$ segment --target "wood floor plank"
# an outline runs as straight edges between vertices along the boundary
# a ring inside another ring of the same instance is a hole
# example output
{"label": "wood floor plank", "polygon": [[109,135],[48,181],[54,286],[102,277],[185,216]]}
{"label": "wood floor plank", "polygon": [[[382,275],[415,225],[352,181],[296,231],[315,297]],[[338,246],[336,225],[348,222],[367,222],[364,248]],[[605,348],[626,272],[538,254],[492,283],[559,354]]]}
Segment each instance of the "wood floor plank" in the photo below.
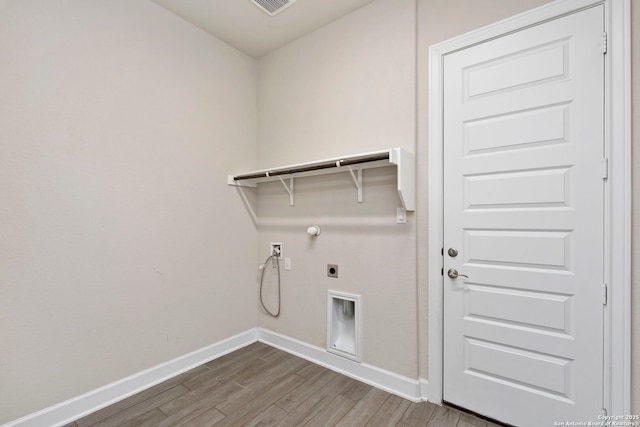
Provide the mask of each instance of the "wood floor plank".
{"label": "wood floor plank", "polygon": [[355,381],[352,385],[342,393],[345,397],[349,398],[355,401],[361,400],[373,387],[369,385],[359,381]]}
{"label": "wood floor plank", "polygon": [[[185,404],[196,401],[212,394],[219,395],[222,388],[224,393],[223,399],[216,401],[216,405],[220,404],[227,400],[231,401],[239,392],[241,396],[243,391],[251,383],[261,384],[267,381],[273,381],[273,376],[278,374],[285,375],[293,371],[297,368],[297,364],[290,365],[294,359],[299,359],[287,354],[287,358],[281,358],[279,362],[286,361],[291,363],[266,362],[260,359],[252,360],[247,360],[235,366],[228,366],[228,371],[224,374],[209,380],[193,390],[193,395],[185,396],[182,402],[175,402],[176,408],[183,408]],[[245,382],[246,384],[239,384],[239,382]],[[213,372],[216,368],[210,368]],[[196,383],[189,383],[193,386]]]}
{"label": "wood floor plank", "polygon": [[266,353],[259,357],[263,360],[268,361],[269,361],[274,358],[276,358],[282,355],[283,351],[273,347],[271,347]]}
{"label": "wood floor plank", "polygon": [[386,400],[380,408],[370,420],[366,426],[377,427],[394,426],[399,422],[403,415],[410,405],[409,401],[394,395],[392,395]]}
{"label": "wood floor plank", "polygon": [[159,422],[167,417],[158,409],[154,409],[142,415],[122,424],[119,424],[119,427],[148,427],[155,426]]}
{"label": "wood floor plank", "polygon": [[248,360],[253,360],[262,357],[262,356],[271,352],[273,348],[261,343],[254,343],[234,352],[222,356],[211,361],[206,364],[209,369],[213,370],[226,368]]}
{"label": "wood floor plank", "polygon": [[179,385],[156,395],[146,400],[128,408],[96,423],[91,425],[93,427],[119,427],[128,422],[156,408],[165,403],[170,401],[187,392],[188,390],[181,385]]}
{"label": "wood floor plank", "polygon": [[[294,374],[290,375],[274,384],[270,388],[263,390],[252,398],[249,402],[238,407],[232,413],[226,413],[228,415],[215,425],[220,427],[227,426],[239,426],[243,425],[271,405],[282,396],[301,384],[306,381],[304,378]],[[225,413],[222,409],[222,407],[217,407],[221,412]],[[233,405],[235,408],[237,405]]]}
{"label": "wood floor plank", "polygon": [[[300,365],[294,360],[286,360],[265,371],[255,376],[251,380],[247,379],[242,380],[246,384],[239,384],[245,388],[229,397],[229,399],[216,406],[220,411],[227,415],[235,411],[242,406],[250,404],[254,400],[260,398],[262,394],[268,391],[290,376],[299,369]],[[301,379],[300,384],[307,380],[298,376]]]}
{"label": "wood floor plank", "polygon": [[325,407],[316,413],[309,421],[304,424],[305,427],[320,427],[333,426],[339,422],[347,412],[348,412],[355,406],[356,402],[341,395],[337,395],[332,398]]}
{"label": "wood floor plank", "polygon": [[231,381],[219,383],[214,383],[183,394],[164,404],[158,407],[168,416],[173,416],[178,413],[183,413],[185,416],[190,414],[193,411],[197,411],[202,408],[206,408],[213,407],[221,403],[230,399],[235,394],[244,390],[241,386]]}
{"label": "wood floor plank", "polygon": [[214,408],[216,402],[209,398],[205,398],[168,416],[163,420],[154,425],[154,427],[177,427],[185,425],[192,424],[203,417],[208,418],[216,418],[217,421],[225,416]]}
{"label": "wood floor plank", "polygon": [[184,386],[193,390],[215,379],[223,379],[234,375],[239,371],[246,369],[247,365],[256,366],[261,366],[267,363],[259,359],[261,355],[269,351],[270,347],[260,343],[255,343],[236,352],[228,354],[207,364],[208,371],[201,374],[189,380],[184,382]]}
{"label": "wood floor plank", "polygon": [[460,418],[458,423],[458,427],[487,427],[487,421],[471,414],[466,413],[461,411],[457,411],[460,413]]}
{"label": "wood floor plank", "polygon": [[437,406],[434,411],[427,426],[428,427],[456,427],[460,417],[460,413],[457,411],[447,407],[443,406]]}
{"label": "wood floor plank", "polygon": [[289,393],[275,403],[281,408],[288,412],[292,411],[294,409],[309,398],[312,395],[316,393],[340,375],[335,372],[326,370],[321,372],[314,377],[308,380],[303,384]]}
{"label": "wood floor plank", "polygon": [[202,365],[188,371],[147,389],[132,396],[75,421],[78,427],[85,427],[90,426],[100,421],[125,410],[130,407],[142,402],[169,389],[203,373],[209,370],[208,366]]}
{"label": "wood floor plank", "polygon": [[390,396],[390,394],[384,391],[374,388],[372,388],[342,419],[336,426],[345,427],[360,426],[365,425]]}
{"label": "wood floor plank", "polygon": [[260,342],[256,342],[251,344],[217,358],[206,363],[207,367],[212,369],[221,366],[232,364],[245,358],[250,358],[257,355],[258,358],[263,354],[270,351],[273,348]]}
{"label": "wood floor plank", "polygon": [[251,360],[247,360],[241,361],[236,364],[222,367],[209,368],[208,371],[201,374],[182,384],[189,389],[194,390],[216,381],[221,382],[229,379],[238,375],[246,375],[251,376],[264,370],[267,364],[268,363],[258,358]]}
{"label": "wood floor plank", "polygon": [[255,382],[260,382],[270,378],[281,377],[281,374],[285,374],[294,373],[308,364],[305,360],[287,353],[281,352],[282,354],[277,358],[270,359],[263,367],[263,369],[256,371],[246,371],[234,376],[233,380],[245,388]]}
{"label": "wood floor plank", "polygon": [[212,426],[226,416],[213,407],[207,410],[194,416],[184,420],[179,424],[179,427],[208,427]]}
{"label": "wood floor plank", "polygon": [[297,427],[303,425],[326,407],[336,395],[339,395],[355,381],[342,375],[336,375],[330,382],[316,392],[309,395],[307,399],[290,411],[288,416],[283,422],[282,427]]}
{"label": "wood floor plank", "polygon": [[279,407],[275,405],[271,405],[270,407],[260,413],[255,417],[246,423],[244,427],[279,427],[288,414],[288,413]]}
{"label": "wood floor plank", "polygon": [[422,402],[418,403],[412,403],[403,416],[401,422],[412,427],[426,427],[437,405],[429,402]]}
{"label": "wood floor plank", "polygon": [[[477,424],[471,423],[466,421],[462,419],[460,419],[456,427],[477,427]],[[486,422],[485,425],[486,427]]]}
{"label": "wood floor plank", "polygon": [[309,363],[309,364],[296,373],[305,378],[309,379],[324,371],[327,371],[327,368],[321,366],[314,363]]}

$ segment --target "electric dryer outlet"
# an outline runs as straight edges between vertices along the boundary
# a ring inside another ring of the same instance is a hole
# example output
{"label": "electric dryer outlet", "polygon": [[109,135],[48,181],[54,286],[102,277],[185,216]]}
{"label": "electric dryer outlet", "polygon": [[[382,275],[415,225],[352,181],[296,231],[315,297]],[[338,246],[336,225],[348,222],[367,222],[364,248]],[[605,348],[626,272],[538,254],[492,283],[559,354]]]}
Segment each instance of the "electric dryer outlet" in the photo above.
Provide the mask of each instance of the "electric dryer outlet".
{"label": "electric dryer outlet", "polygon": [[338,265],[336,264],[327,264],[327,276],[333,278],[338,278]]}

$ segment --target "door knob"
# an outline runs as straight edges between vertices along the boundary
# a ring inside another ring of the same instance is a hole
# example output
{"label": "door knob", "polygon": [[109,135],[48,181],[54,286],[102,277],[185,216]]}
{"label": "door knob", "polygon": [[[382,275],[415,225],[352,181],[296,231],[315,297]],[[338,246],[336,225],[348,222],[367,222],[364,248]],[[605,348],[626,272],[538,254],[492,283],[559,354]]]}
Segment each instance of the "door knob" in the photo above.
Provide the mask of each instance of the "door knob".
{"label": "door knob", "polygon": [[447,272],[448,277],[454,279],[458,278],[460,276],[467,278],[468,278],[468,276],[463,274],[459,274],[457,270],[452,268],[453,269],[449,269]]}

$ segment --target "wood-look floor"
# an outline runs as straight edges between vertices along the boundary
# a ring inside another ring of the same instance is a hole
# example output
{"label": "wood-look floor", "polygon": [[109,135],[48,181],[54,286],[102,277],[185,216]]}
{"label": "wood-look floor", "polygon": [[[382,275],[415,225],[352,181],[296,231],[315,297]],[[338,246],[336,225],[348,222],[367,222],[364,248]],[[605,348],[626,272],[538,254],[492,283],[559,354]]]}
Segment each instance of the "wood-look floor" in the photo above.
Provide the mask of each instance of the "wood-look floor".
{"label": "wood-look floor", "polygon": [[323,426],[357,426],[496,427],[497,425],[451,408],[438,406],[426,402],[414,403],[370,386],[261,343],[256,343],[203,365],[78,420],[64,427],[119,427],[148,426],[163,427],[186,426]]}

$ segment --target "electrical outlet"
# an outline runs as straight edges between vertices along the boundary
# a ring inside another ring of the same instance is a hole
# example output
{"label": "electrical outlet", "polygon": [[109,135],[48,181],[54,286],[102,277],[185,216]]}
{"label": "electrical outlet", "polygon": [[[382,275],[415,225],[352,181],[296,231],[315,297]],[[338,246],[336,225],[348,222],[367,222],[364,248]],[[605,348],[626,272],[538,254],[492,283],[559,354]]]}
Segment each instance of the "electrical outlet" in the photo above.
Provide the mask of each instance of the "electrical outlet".
{"label": "electrical outlet", "polygon": [[406,214],[406,210],[402,208],[397,208],[397,212],[396,219],[397,224],[405,224],[407,221]]}
{"label": "electrical outlet", "polygon": [[291,258],[287,257],[285,257],[284,260],[284,268],[286,271],[290,271],[291,269]]}
{"label": "electrical outlet", "polygon": [[338,278],[338,265],[332,264],[327,264],[327,276],[333,278]]}

